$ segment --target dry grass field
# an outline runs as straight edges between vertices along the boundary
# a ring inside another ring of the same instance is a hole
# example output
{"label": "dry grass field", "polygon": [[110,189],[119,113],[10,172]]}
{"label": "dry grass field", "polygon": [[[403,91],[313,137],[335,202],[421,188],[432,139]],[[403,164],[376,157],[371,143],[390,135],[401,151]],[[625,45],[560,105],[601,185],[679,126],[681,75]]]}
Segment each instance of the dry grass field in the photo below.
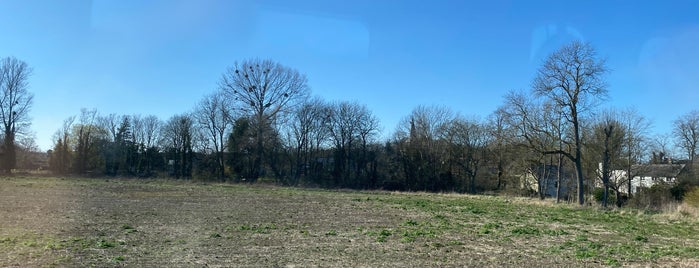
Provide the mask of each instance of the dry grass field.
{"label": "dry grass field", "polygon": [[450,267],[518,266],[523,267],[617,266],[676,266],[693,267],[699,265],[699,221],[687,215],[652,214],[629,210],[605,210],[547,203],[515,198],[445,194],[341,191],[287,188],[261,185],[210,184],[162,180],[53,178],[45,177],[0,178],[0,267],[7,267],[302,267],[327,266],[350,267]]}

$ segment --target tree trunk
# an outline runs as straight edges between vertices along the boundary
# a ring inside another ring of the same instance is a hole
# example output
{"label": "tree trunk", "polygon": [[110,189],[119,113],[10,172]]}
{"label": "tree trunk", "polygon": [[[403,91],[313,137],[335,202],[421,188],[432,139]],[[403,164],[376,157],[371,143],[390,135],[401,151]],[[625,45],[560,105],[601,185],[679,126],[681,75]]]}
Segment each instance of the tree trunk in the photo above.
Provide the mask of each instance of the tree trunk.
{"label": "tree trunk", "polygon": [[560,153],[558,156],[557,175],[556,203],[558,203],[560,202],[561,182],[562,157],[563,157]]}
{"label": "tree trunk", "polygon": [[580,129],[579,122],[577,116],[577,112],[574,108],[572,111],[573,119],[575,142],[575,157],[574,159],[577,176],[578,194],[578,201],[579,205],[584,205],[584,180],[582,166],[582,155],[581,150]]}

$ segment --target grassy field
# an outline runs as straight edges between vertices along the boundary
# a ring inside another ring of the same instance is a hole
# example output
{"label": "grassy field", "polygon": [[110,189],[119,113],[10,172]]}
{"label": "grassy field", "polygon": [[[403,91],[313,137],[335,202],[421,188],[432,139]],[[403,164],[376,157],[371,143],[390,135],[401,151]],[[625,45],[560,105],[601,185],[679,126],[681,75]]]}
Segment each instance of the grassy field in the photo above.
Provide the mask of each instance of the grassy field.
{"label": "grassy field", "polygon": [[573,205],[554,205],[527,199],[446,194],[338,191],[301,189],[254,185],[209,184],[158,180],[42,178],[13,177],[0,179],[0,267],[80,266],[119,267],[207,267],[252,266],[256,267],[367,266],[421,267],[426,266],[521,266],[525,267],[598,266],[678,266],[693,267],[699,265],[699,222],[689,216],[654,215],[629,210],[607,211],[594,208],[579,208]]}

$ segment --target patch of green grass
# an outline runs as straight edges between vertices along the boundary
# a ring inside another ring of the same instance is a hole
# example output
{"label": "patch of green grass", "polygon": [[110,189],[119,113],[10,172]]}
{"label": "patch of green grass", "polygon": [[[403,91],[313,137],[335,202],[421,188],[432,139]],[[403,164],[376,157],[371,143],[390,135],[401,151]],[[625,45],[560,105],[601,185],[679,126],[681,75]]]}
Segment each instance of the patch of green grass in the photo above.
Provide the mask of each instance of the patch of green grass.
{"label": "patch of green grass", "polygon": [[412,220],[408,220],[404,222],[403,225],[408,226],[417,226],[419,223],[416,221]]}
{"label": "patch of green grass", "polygon": [[560,229],[545,229],[542,233],[546,235],[552,236],[556,236],[569,235],[570,233],[564,230]]}
{"label": "patch of green grass", "polygon": [[511,230],[511,233],[514,235],[526,235],[537,236],[541,235],[541,231],[537,228],[529,226],[524,226],[522,227],[517,227]]}
{"label": "patch of green grass", "polygon": [[609,257],[604,260],[604,264],[608,266],[616,267],[620,267],[621,266],[621,262],[619,260]]}
{"label": "patch of green grass", "polygon": [[365,233],[367,236],[376,237],[376,241],[379,242],[386,242],[388,238],[389,237],[393,234],[391,230],[386,229],[382,229],[379,231],[370,231]]}
{"label": "patch of green grass", "polygon": [[245,224],[241,225],[238,229],[241,231],[251,231],[255,233],[264,234],[268,234],[272,231],[270,230],[275,230],[279,227],[275,224],[271,223],[272,224],[256,225],[251,225]]}
{"label": "patch of green grass", "polygon": [[452,240],[454,241],[450,241],[448,244],[452,246],[459,246],[464,245],[464,243],[460,241]]}
{"label": "patch of green grass", "polygon": [[126,235],[127,234],[133,233],[138,231],[132,226],[128,224],[123,224],[121,227],[121,229],[125,231]]}
{"label": "patch of green grass", "polygon": [[327,236],[337,236],[337,231],[335,230],[330,230],[324,234]]}
{"label": "patch of green grass", "polygon": [[485,214],[488,212],[484,209],[479,207],[471,206],[467,206],[469,207],[462,208],[460,211],[460,212],[465,213],[469,213],[478,215],[479,214]]}
{"label": "patch of green grass", "polygon": [[485,224],[479,229],[478,233],[483,234],[490,234],[494,232],[496,230],[501,228],[502,226],[503,225],[499,222],[490,222]]}
{"label": "patch of green grass", "polygon": [[431,228],[412,228],[410,229],[405,229],[402,231],[402,235],[401,242],[407,243],[408,242],[412,242],[416,241],[417,238],[422,237],[434,237],[436,236],[434,232]]}
{"label": "patch of green grass", "polygon": [[115,243],[113,241],[103,240],[105,239],[101,239],[96,242],[96,246],[99,248],[111,248],[115,247]]}
{"label": "patch of green grass", "polygon": [[644,242],[642,243],[648,242],[648,238],[644,236],[640,235],[636,235],[634,238],[635,241]]}

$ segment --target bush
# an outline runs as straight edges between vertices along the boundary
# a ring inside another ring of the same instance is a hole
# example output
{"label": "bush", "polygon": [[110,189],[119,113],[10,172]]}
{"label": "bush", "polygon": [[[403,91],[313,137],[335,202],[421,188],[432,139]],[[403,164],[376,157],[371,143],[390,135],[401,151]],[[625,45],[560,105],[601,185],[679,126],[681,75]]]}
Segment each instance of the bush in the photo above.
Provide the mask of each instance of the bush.
{"label": "bush", "polygon": [[630,200],[629,205],[636,208],[641,209],[646,209],[656,211],[661,211],[669,205],[676,203],[676,201],[672,194],[670,186],[665,184],[656,184],[649,188],[644,188]]}
{"label": "bush", "polygon": [[690,191],[693,188],[691,184],[687,181],[680,181],[680,182],[673,186],[670,190],[671,193],[673,197],[674,198],[678,201],[682,201],[686,193]]}
{"label": "bush", "polygon": [[[593,194],[594,200],[601,204],[603,200],[604,194],[604,188],[596,188],[593,190]],[[614,191],[610,189],[608,193],[607,204],[610,205],[615,205],[616,203],[616,196]]]}
{"label": "bush", "polygon": [[690,190],[685,193],[683,199],[686,204],[690,206],[695,208],[699,208],[699,187],[692,187]]}

